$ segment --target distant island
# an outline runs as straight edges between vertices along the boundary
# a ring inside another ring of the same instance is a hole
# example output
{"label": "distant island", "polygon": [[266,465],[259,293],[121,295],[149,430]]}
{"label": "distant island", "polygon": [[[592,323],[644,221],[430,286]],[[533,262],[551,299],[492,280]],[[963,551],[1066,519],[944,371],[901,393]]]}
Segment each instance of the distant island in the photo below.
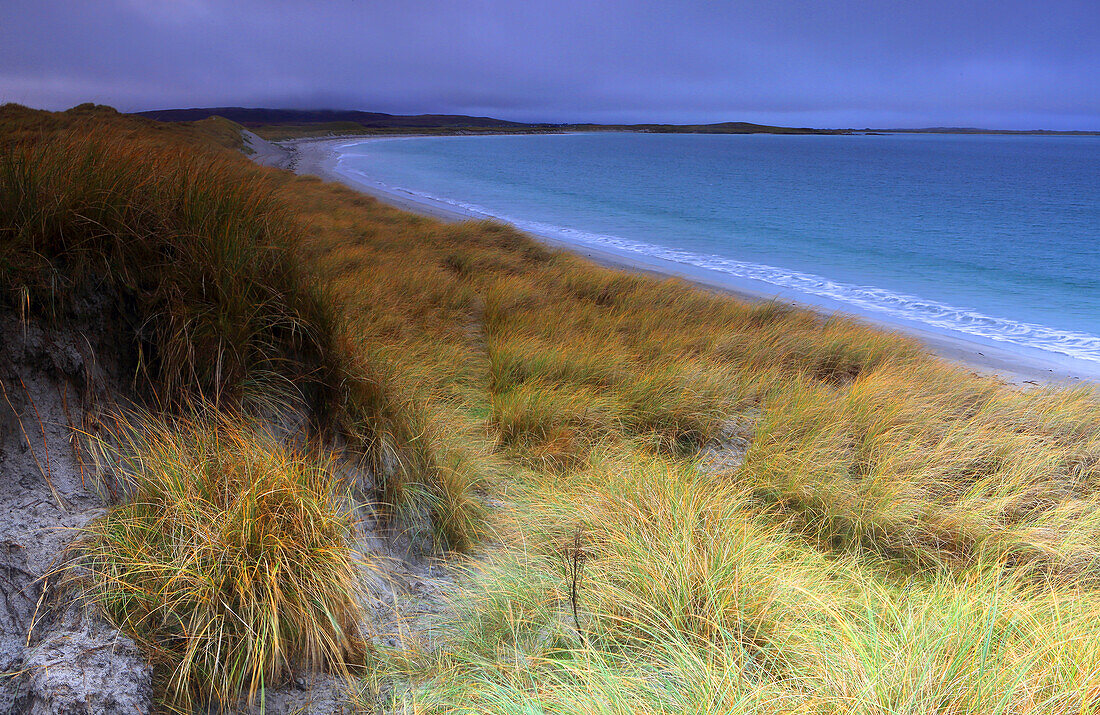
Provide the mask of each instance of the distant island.
{"label": "distant island", "polygon": [[906,133],[1090,136],[1100,135],[1100,131],[1013,130],[956,127],[833,129],[773,126],[744,122],[726,122],[706,124],[657,124],[525,123],[486,117],[438,114],[398,115],[377,112],[326,109],[312,110],[233,107],[213,107],[141,111],[132,114],[164,122],[188,122],[220,117],[236,122],[269,139],[278,139],[337,134],[467,134],[552,133],[588,131],[621,131],[655,133],[834,135],[843,134],[883,134]]}

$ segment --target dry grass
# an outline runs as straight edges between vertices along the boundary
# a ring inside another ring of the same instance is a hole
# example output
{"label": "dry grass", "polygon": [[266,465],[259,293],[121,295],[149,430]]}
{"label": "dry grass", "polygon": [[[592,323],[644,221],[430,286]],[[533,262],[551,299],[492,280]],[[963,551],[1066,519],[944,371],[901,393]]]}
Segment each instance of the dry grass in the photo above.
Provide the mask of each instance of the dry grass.
{"label": "dry grass", "polygon": [[333,463],[321,455],[282,444],[240,416],[210,411],[191,418],[166,421],[150,418],[117,420],[109,435],[94,442],[102,465],[110,465],[126,499],[88,527],[80,546],[92,586],[88,596],[126,633],[135,639],[156,667],[160,689],[168,705],[188,710],[198,703],[211,702],[218,708],[234,706],[242,692],[252,701],[264,689],[282,683],[290,673],[325,669],[348,675],[348,666],[362,665],[367,651],[360,630],[365,615],[360,604],[362,569],[372,567],[356,553],[353,534],[354,504]]}
{"label": "dry grass", "polygon": [[288,255],[295,239],[287,213],[272,197],[272,187],[259,176],[242,176],[237,165],[213,155],[187,154],[102,131],[100,135],[78,132],[0,154],[0,272],[4,302],[26,301],[33,312],[57,321],[69,315],[86,299],[103,296],[130,325],[131,348],[149,390],[173,401],[199,394],[218,404],[224,399],[238,401],[245,390],[284,387],[289,381],[318,383],[331,321],[324,306]]}
{"label": "dry grass", "polygon": [[0,147],[6,148],[11,145],[38,143],[51,140],[60,133],[76,131],[85,133],[106,131],[140,141],[152,141],[162,149],[167,146],[188,152],[198,150],[231,155],[245,148],[240,125],[220,117],[214,117],[194,122],[167,124],[120,113],[108,106],[85,103],[63,112],[52,112],[31,109],[21,105],[11,103],[0,105]]}
{"label": "dry grass", "polygon": [[130,497],[90,529],[91,568],[101,606],[148,651],[171,703],[209,698],[230,704],[242,688],[252,697],[293,670],[320,668],[342,672],[346,662],[362,660],[354,579],[360,567],[348,561],[346,506],[336,501],[337,485],[328,461],[283,447],[245,424],[248,414],[275,401],[308,408],[311,434],[333,438],[371,475],[358,483],[376,488],[354,498],[375,503],[397,528],[422,530],[427,547],[466,548],[483,534],[482,503],[475,493],[483,472],[453,429],[441,426],[430,407],[404,393],[390,368],[349,336],[340,307],[327,298],[300,256],[301,226],[293,209],[278,194],[279,178],[224,150],[231,127],[206,122],[175,130],[119,116],[109,109],[86,107],[62,114],[40,113],[8,105],[0,110],[0,306],[49,323],[80,322],[91,311],[117,331],[121,366],[133,371],[136,394],[154,408],[185,414],[195,402],[208,402],[233,417],[212,417],[201,424],[181,418],[124,431],[125,443],[112,459],[129,461]]}
{"label": "dry grass", "polygon": [[777,515],[790,518],[822,548],[867,550],[914,568],[948,568],[978,560],[997,560],[1037,576],[1092,582],[1100,575],[1096,488],[1100,470],[1100,405],[1090,389],[1017,391],[937,365],[902,370],[884,370],[869,375],[841,393],[805,383],[776,397],[769,405],[738,481],[763,501],[775,505]]}
{"label": "dry grass", "polygon": [[[1100,707],[1097,478],[1100,474],[1100,402],[1090,389],[1021,391],[942,363],[903,337],[775,304],[749,304],[673,282],[606,270],[542,247],[510,228],[483,222],[444,224],[398,211],[347,189],[309,178],[240,168],[255,178],[300,229],[292,250],[326,288],[334,323],[335,421],[393,477],[380,483],[382,501],[431,512],[439,541],[484,550],[469,570],[438,651],[388,654],[381,667],[412,681],[395,699],[414,712],[1087,713]],[[734,424],[752,442],[742,466],[705,474],[695,465],[699,449]],[[572,581],[578,581],[577,620],[573,616]],[[486,515],[484,493],[501,506]]]}
{"label": "dry grass", "polygon": [[303,232],[293,205],[278,196],[279,178],[220,148],[225,137],[210,138],[192,126],[173,133],[98,108],[77,108],[65,114],[38,113],[9,105],[0,110],[0,126],[20,140],[0,153],[0,304],[53,321],[70,320],[89,303],[108,312],[126,346],[119,358],[136,374],[143,397],[171,408],[199,399],[233,408],[276,396],[308,405],[317,429],[337,429],[373,468],[378,491],[365,497],[393,510],[426,514],[441,547],[463,548],[480,534],[475,478],[441,441],[429,408],[406,396],[388,368],[347,334],[341,308],[324,295],[323,281],[302,267],[298,252]]}
{"label": "dry grass", "polygon": [[[446,646],[429,655],[394,661],[421,686],[398,695],[398,704],[414,712],[471,712],[962,713],[1084,713],[1100,707],[1100,649],[1097,645],[1100,599],[1094,591],[1060,584],[1026,582],[1005,565],[980,565],[951,574],[886,577],[863,559],[836,559],[804,546],[796,536],[758,513],[735,484],[663,462],[619,453],[565,482],[532,483],[515,504],[515,528],[507,541],[518,544],[472,566],[444,632]],[[581,635],[572,614],[573,550],[579,542],[584,553],[577,594]]]}
{"label": "dry grass", "polygon": [[[509,477],[500,487],[511,497],[497,519],[506,545],[488,568],[473,571],[442,649],[433,658],[395,661],[419,687],[402,704],[427,711],[932,713],[1088,712],[1098,704],[1100,663],[1095,646],[1096,494],[1100,405],[1091,390],[1018,390],[940,363],[904,338],[772,304],[749,305],[680,285],[603,270],[535,245],[507,228],[486,224],[445,225],[400,213],[340,188],[298,178],[289,183],[313,231],[305,247],[352,310],[359,337],[403,373],[407,391],[482,422]],[[694,451],[731,421],[751,424],[752,446],[742,469],[706,479],[693,474]],[[587,640],[578,639],[571,616],[569,550],[579,529],[588,542],[580,595]]]}
{"label": "dry grass", "polygon": [[[338,187],[299,177],[287,189],[313,230],[303,246],[352,312],[355,334],[401,373],[404,392],[478,422],[493,439],[505,506],[494,516],[503,541],[487,567],[473,569],[441,649],[432,656],[393,658],[394,666],[420,685],[399,699],[415,712],[561,712],[1082,713],[1100,705],[1100,663],[1096,647],[1097,477],[1100,403],[1090,389],[1022,391],[941,363],[902,337],[772,304],[751,305],[677,284],[605,270],[538,246],[508,228],[482,223],[447,225],[402,213]],[[751,446],[742,468],[703,479],[691,464],[697,450],[731,421],[750,428]],[[571,616],[569,551],[579,531],[587,542],[580,596],[585,640],[579,639]]]}

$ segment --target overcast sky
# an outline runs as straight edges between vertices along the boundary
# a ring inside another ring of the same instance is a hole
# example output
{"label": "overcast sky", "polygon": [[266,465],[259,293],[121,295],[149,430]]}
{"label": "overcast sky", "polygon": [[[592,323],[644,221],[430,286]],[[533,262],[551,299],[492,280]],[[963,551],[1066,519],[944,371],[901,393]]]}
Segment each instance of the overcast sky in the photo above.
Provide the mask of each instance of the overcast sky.
{"label": "overcast sky", "polygon": [[0,100],[57,110],[90,100],[125,110],[234,105],[309,108],[346,108],[397,113],[462,113],[525,121],[678,122],[742,121],[820,127],[980,126],[1006,128],[1100,129],[1100,0],[798,0],[624,1],[610,0],[397,0],[73,0],[0,0]]}

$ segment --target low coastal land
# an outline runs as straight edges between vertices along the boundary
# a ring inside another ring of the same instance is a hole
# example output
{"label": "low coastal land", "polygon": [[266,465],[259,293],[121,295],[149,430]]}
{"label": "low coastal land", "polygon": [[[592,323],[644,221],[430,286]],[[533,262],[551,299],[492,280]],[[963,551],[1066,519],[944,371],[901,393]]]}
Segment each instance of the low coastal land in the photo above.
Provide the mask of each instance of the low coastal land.
{"label": "low coastal land", "polygon": [[934,134],[979,134],[1065,136],[1098,135],[1095,131],[1007,130],[959,127],[899,128],[820,128],[765,125],[736,121],[701,124],[664,124],[528,123],[463,115],[400,115],[352,110],[303,110],[268,108],[210,107],[204,108],[151,110],[134,114],[164,122],[194,122],[216,117],[237,123],[267,139],[283,140],[334,135],[403,135],[532,134],[590,132],[682,133],[699,134],[774,134],[797,135],[924,133]]}
{"label": "low coastal land", "polygon": [[[859,315],[860,319],[888,330],[901,332],[918,339],[937,355],[983,374],[991,374],[1017,385],[1046,384],[1070,385],[1100,380],[1100,366],[1067,357],[1024,354],[1020,351],[909,325],[902,326],[873,316]],[[444,221],[455,222],[483,218],[421,197],[396,191],[338,170],[338,147],[357,141],[378,139],[374,136],[293,139],[277,143],[267,142],[252,134],[257,153],[253,158],[261,164],[291,169],[297,173],[316,175],[326,180],[340,182],[376,197],[397,208]],[[670,262],[609,251],[562,241],[554,237],[536,234],[535,238],[549,245],[581,255],[599,265],[664,277],[675,277],[746,300],[758,302],[775,299],[765,285],[756,290],[741,286],[731,286],[729,277],[714,271],[686,270]],[[824,310],[813,305],[802,305],[813,310]]]}
{"label": "low coastal land", "polygon": [[691,125],[669,124],[610,124],[528,123],[462,115],[400,115],[352,110],[301,110],[230,107],[157,110],[140,112],[135,115],[167,122],[192,122],[217,117],[238,123],[266,139],[285,139],[334,135],[397,135],[536,134],[605,131],[625,131],[651,133],[764,134],[845,134],[850,130],[841,130],[764,125],[746,122],[725,122]]}

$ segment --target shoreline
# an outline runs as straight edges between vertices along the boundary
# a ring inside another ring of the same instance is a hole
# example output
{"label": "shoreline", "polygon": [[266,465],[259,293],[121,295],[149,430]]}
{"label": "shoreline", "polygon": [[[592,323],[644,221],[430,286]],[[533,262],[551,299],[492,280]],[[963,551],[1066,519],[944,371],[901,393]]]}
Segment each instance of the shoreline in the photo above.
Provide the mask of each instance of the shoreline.
{"label": "shoreline", "polygon": [[[839,313],[884,330],[915,338],[924,344],[935,355],[981,374],[992,375],[1016,385],[1052,384],[1070,386],[1100,382],[1100,368],[1072,358],[1062,360],[1029,355],[996,345],[937,332],[914,325],[901,324],[858,313],[839,304],[833,308],[779,296],[779,287],[772,291],[731,284],[731,279],[718,271],[694,270],[655,258],[647,260],[525,231],[538,241],[554,248],[568,251],[605,267],[641,273],[661,278],[676,278],[747,301],[756,302],[778,299],[826,315]],[[372,196],[396,208],[446,222],[458,222],[483,218],[497,220],[491,216],[479,216],[381,187],[364,178],[349,176],[338,170],[336,146],[368,140],[396,140],[405,137],[367,136],[295,139],[269,145],[285,152],[282,158],[266,153],[261,163],[340,183]]]}

